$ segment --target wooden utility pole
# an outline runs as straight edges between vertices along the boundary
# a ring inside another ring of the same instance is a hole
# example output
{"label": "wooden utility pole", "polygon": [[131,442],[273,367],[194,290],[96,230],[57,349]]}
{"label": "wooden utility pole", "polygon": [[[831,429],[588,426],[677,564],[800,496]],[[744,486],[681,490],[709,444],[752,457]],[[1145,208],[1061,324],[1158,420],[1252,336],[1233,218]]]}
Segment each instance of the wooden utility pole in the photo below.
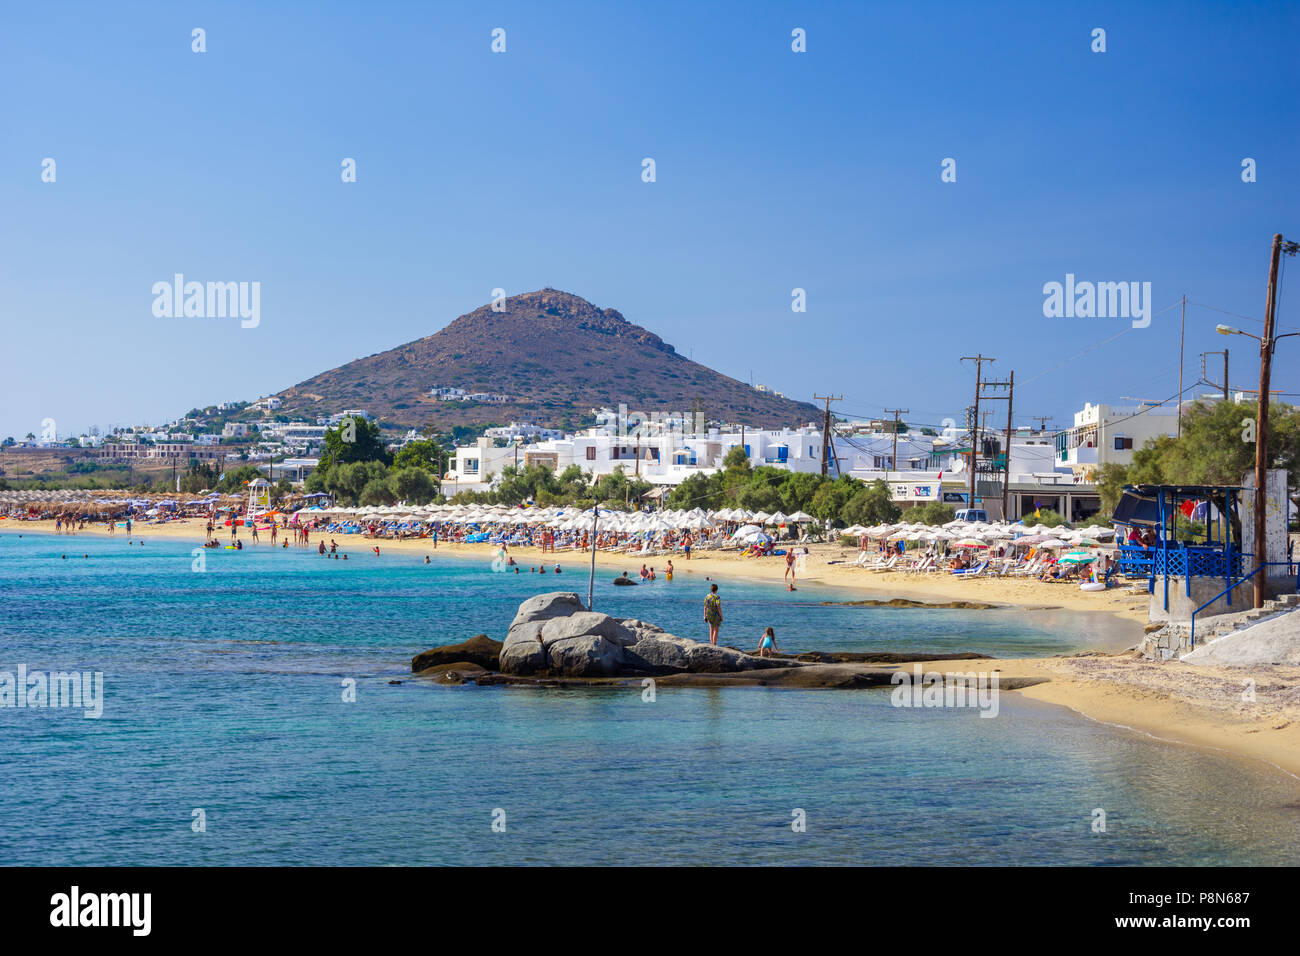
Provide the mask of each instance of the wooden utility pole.
{"label": "wooden utility pole", "polygon": [[899,414],[908,414],[911,409],[885,409],[885,414],[891,414],[894,416],[893,439],[893,445],[889,465],[890,467],[886,469],[886,483],[889,479],[889,472],[896,464],[897,439],[899,420]]}
{"label": "wooden utility pole", "polygon": [[825,404],[823,423],[823,442],[820,474],[825,477],[828,472],[828,465],[830,454],[829,450],[832,438],[829,405],[832,402],[842,401],[843,396],[826,396],[814,395],[814,400],[822,400]]}
{"label": "wooden utility pole", "polygon": [[1046,423],[1053,420],[1053,416],[1027,416],[1039,422],[1039,431],[1040,433],[1046,430]]}
{"label": "wooden utility pole", "polygon": [[1004,479],[1002,501],[1002,521],[1005,522],[1009,520],[1008,508],[1013,427],[1012,421],[1014,390],[1014,369],[1009,376],[1009,387],[1007,413],[1007,423]]}
{"label": "wooden utility pole", "polygon": [[[1264,329],[1260,347],[1260,380],[1258,400],[1255,459],[1254,555],[1255,573],[1253,580],[1253,607],[1261,608],[1265,599],[1266,572],[1265,513],[1267,498],[1266,492],[1269,396],[1278,268],[1283,239],[1282,234],[1275,234],[1272,242]],[[1285,498],[1281,506],[1286,507]]]}
{"label": "wooden utility pole", "polygon": [[1181,421],[1183,394],[1184,353],[1185,331],[1185,314],[1187,297],[1184,293],[1181,300],[1182,305],[1181,312],[1182,317],[1180,325],[1180,355],[1179,388],[1177,411],[1177,437],[1181,438]]}
{"label": "wooden utility pole", "polygon": [[974,412],[971,423],[971,451],[968,508],[975,508],[977,446],[979,425],[979,406],[981,386],[982,362],[995,362],[994,358],[984,356],[979,352],[976,357],[963,356],[960,361],[974,361],[976,365],[976,379]]}

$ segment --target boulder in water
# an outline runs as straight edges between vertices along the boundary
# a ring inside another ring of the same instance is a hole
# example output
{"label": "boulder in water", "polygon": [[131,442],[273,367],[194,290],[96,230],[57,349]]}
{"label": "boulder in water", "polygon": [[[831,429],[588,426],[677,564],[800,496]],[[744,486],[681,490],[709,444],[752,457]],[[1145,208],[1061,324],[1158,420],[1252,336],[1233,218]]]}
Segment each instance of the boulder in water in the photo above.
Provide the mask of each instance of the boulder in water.
{"label": "boulder in water", "polygon": [[498,668],[499,656],[503,648],[502,642],[493,640],[483,633],[463,642],[434,648],[415,656],[411,662],[411,672],[418,672],[445,664],[465,662],[475,664],[486,670],[494,670]]}

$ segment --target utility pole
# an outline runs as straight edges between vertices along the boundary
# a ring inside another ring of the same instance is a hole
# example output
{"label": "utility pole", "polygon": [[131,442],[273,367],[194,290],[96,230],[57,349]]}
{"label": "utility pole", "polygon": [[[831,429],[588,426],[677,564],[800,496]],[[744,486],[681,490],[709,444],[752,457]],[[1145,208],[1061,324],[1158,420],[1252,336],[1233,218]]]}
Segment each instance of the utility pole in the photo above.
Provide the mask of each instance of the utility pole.
{"label": "utility pole", "polygon": [[1039,422],[1039,433],[1046,431],[1046,423],[1053,420],[1053,416],[1029,416],[1030,418]]}
{"label": "utility pole", "polygon": [[[1219,388],[1221,387],[1224,401],[1229,401],[1228,369],[1229,359],[1229,350],[1225,349],[1221,351],[1209,351],[1201,353],[1201,382],[1212,387]],[[1207,379],[1206,357],[1211,354],[1223,356],[1224,368],[1222,386]]]}
{"label": "utility pole", "polygon": [[[1260,347],[1260,380],[1258,400],[1255,458],[1255,484],[1254,533],[1255,571],[1253,589],[1253,607],[1261,608],[1265,599],[1266,571],[1265,523],[1267,463],[1269,396],[1278,268],[1283,239],[1282,234],[1275,234],[1272,242],[1264,329]],[[1285,497],[1282,506],[1286,508]]]}
{"label": "utility pole", "polygon": [[829,405],[832,402],[842,401],[843,396],[826,396],[814,395],[814,400],[821,400],[825,402],[823,425],[823,444],[821,460],[821,474],[824,478],[828,472],[828,464],[830,455],[829,450],[832,439],[831,431]]}
{"label": "utility pole", "polygon": [[992,363],[995,359],[983,356],[981,352],[974,357],[963,356],[960,361],[974,361],[976,365],[976,379],[974,413],[971,422],[971,453],[969,487],[968,508],[975,508],[977,446],[978,437],[982,363],[986,361]]}
{"label": "utility pole", "polygon": [[897,439],[899,420],[899,414],[909,414],[910,409],[885,409],[885,414],[892,414],[894,417],[893,440],[893,448],[891,454],[889,465],[890,467],[886,469],[886,483],[889,479],[889,472],[896,464]]}
{"label": "utility pole", "polygon": [[1182,307],[1181,312],[1182,317],[1180,325],[1180,355],[1179,388],[1177,411],[1177,437],[1181,438],[1181,420],[1183,397],[1184,348],[1185,336],[1185,314],[1187,297],[1184,293],[1181,300]]}
{"label": "utility pole", "polygon": [[599,508],[599,501],[593,505],[593,520],[591,534],[591,560],[589,582],[588,609],[589,611],[593,610],[595,559],[597,547],[596,537],[597,527],[597,519]]}
{"label": "utility pole", "polygon": [[1008,507],[1013,428],[1012,421],[1014,390],[1014,369],[1009,376],[1009,387],[1007,413],[1007,436],[1005,456],[1005,465],[1002,502],[1002,522],[1009,521]]}

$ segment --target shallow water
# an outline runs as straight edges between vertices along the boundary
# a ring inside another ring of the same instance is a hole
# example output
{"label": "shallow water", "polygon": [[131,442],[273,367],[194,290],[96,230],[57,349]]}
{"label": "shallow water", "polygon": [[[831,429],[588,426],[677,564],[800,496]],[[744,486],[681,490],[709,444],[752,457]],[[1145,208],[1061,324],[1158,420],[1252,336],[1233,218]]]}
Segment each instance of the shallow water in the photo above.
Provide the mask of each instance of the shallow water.
{"label": "shallow water", "polygon": [[[1095,724],[1067,711],[1004,694],[995,720],[971,711],[892,708],[888,691],[662,688],[646,703],[639,684],[617,689],[446,688],[407,678],[412,654],[483,631],[500,638],[522,597],[549,589],[585,590],[586,576],[576,564],[560,575],[494,574],[479,561],[353,552],[345,563],[295,549],[206,552],[206,571],[195,573],[190,547],[179,542],[0,534],[0,670],[102,670],[107,694],[102,719],[84,719],[74,710],[0,708],[0,862],[12,864],[831,863],[1300,863],[1300,800],[1293,777]],[[968,650],[992,654],[1049,654],[1117,639],[1078,614],[820,607],[840,594],[725,581],[723,640],[750,647],[769,623],[786,650]],[[691,575],[635,588],[614,588],[598,573],[596,609],[651,620],[679,634],[698,637],[705,582]],[[356,703],[342,702],[342,680],[356,680]],[[1106,810],[1106,833],[1092,832],[1096,808]],[[206,813],[206,833],[190,827],[196,807]],[[806,833],[791,830],[795,810],[806,815]],[[491,829],[495,810],[504,811],[505,833]]]}

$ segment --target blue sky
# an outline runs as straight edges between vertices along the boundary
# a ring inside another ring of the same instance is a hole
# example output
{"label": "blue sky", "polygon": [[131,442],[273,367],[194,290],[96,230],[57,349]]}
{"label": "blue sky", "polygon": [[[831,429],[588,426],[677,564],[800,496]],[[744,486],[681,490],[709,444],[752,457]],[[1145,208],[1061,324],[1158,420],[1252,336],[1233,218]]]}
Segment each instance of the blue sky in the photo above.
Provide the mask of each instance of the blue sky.
{"label": "blue sky", "polygon": [[[1257,380],[1259,352],[1251,340],[1212,333],[1220,320],[1260,331],[1272,233],[1300,239],[1300,109],[1295,80],[1300,4],[537,3],[8,4],[0,24],[0,324],[4,345],[0,435],[33,433],[50,416],[64,435],[92,424],[160,423],[196,405],[262,396],[350,360],[429,334],[491,298],[551,285],[620,311],[700,362],[801,398],[828,391],[846,396],[838,410],[861,417],[904,406],[918,423],[961,416],[974,388],[966,353],[996,356],[993,375],[1016,371],[1018,424],[1046,414],[1062,425],[1082,403],[1166,398],[1178,392],[1178,308],[1135,330],[1123,319],[1044,318],[1042,285],[1073,273],[1082,281],[1151,281],[1155,311],[1188,299],[1251,317],[1237,320],[1195,305],[1187,310],[1186,385],[1198,378],[1200,351],[1230,347],[1235,385]],[[179,272],[189,279],[261,282],[261,325],[250,330],[229,319],[155,319],[151,286]],[[1300,393],[1300,338],[1279,343],[1273,388]],[[1300,329],[1300,277],[1284,284],[1278,322]],[[340,182],[342,158],[357,159],[357,183]],[[807,313],[790,312],[792,288],[807,290]],[[1257,160],[1258,182],[1241,182],[1242,158]],[[957,159],[957,182],[940,182],[940,162]],[[207,53],[191,52],[192,28],[206,29]],[[641,182],[642,157],[656,159],[657,182]],[[807,30],[807,53],[791,52],[793,28]],[[506,29],[506,53],[489,50],[494,27]],[[57,182],[41,182],[43,158],[56,159]],[[1093,28],[1106,29],[1106,53],[1091,52]]]}

